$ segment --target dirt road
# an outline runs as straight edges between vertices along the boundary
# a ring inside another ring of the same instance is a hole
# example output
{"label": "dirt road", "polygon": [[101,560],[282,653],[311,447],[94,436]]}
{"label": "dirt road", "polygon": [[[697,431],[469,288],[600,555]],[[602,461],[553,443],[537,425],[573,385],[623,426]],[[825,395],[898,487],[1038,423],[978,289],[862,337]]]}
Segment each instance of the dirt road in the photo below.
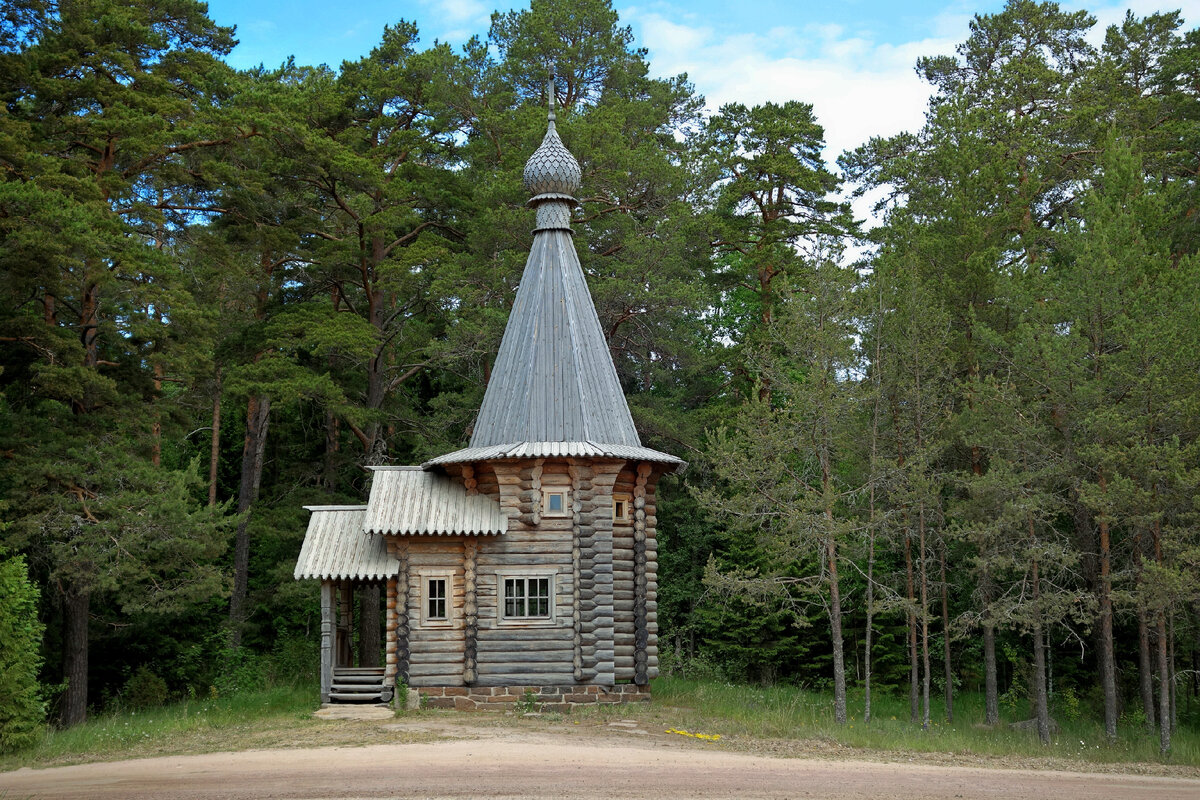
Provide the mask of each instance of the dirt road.
{"label": "dirt road", "polygon": [[578,738],[509,730],[478,739],[301,750],[267,750],[155,758],[34,770],[26,769],[0,774],[0,798],[86,798],[100,800],[205,800],[219,798],[510,798],[904,798],[1004,798],[1008,800],[1143,800],[1197,800],[1200,796],[1200,779],[973,768],[855,761],[771,758],[727,751],[715,746],[691,746],[651,736]]}

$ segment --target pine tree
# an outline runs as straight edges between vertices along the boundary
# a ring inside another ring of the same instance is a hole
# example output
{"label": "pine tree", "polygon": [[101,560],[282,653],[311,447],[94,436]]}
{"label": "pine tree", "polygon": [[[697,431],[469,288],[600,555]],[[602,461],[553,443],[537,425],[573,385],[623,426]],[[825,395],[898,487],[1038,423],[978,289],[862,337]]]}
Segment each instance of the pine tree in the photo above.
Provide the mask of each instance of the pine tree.
{"label": "pine tree", "polygon": [[[708,581],[728,592],[789,602],[796,590],[813,594],[826,608],[832,647],[835,721],[842,724],[847,720],[840,569],[844,568],[840,547],[858,522],[845,511],[848,493],[859,488],[846,485],[840,461],[854,387],[846,378],[846,371],[854,367],[852,272],[838,262],[836,251],[826,252],[803,277],[803,286],[788,294],[778,310],[780,335],[774,348],[762,350],[753,367],[773,385],[770,402],[758,396],[746,401],[731,427],[713,432],[712,467],[723,483],[722,491],[698,490],[698,497],[731,525],[757,534],[771,566],[767,569],[735,569],[723,575],[710,572]],[[791,575],[802,553],[810,553],[820,568],[816,574]]]}

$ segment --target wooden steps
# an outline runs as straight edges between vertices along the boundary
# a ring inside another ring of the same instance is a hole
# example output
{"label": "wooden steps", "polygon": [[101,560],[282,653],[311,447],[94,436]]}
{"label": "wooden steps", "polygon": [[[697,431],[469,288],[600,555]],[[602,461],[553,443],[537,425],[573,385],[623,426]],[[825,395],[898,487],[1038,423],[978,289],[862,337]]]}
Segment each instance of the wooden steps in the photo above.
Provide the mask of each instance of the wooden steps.
{"label": "wooden steps", "polygon": [[335,667],[333,671],[330,698],[330,703],[385,703],[391,700],[392,688],[385,686],[384,667],[372,668]]}

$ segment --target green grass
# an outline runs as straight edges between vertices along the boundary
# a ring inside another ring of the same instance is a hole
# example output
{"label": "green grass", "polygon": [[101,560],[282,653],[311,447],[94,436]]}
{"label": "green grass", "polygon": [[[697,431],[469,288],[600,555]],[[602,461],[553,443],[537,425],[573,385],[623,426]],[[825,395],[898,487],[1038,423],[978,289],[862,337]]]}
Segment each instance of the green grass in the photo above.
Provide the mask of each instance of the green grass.
{"label": "green grass", "polygon": [[83,724],[63,730],[47,727],[40,741],[30,748],[0,757],[0,771],[26,766],[41,767],[119,759],[266,748],[338,746],[426,740],[433,737],[383,731],[374,734],[369,742],[363,740],[362,728],[353,722],[318,720],[311,716],[319,705],[316,688],[279,687],[260,691],[244,692],[227,696],[184,701],[153,709],[95,714]]}
{"label": "green grass", "polygon": [[300,689],[286,687],[176,703],[158,709],[106,713],[68,730],[47,729],[36,746],[0,758],[0,770],[144,757],[268,748],[288,748],[420,742],[480,735],[486,728],[518,726],[563,733],[565,728],[590,735],[618,735],[606,723],[623,718],[637,719],[644,729],[666,736],[669,728],[720,736],[714,743],[678,737],[680,742],[782,756],[918,759],[928,762],[1010,767],[1153,772],[1200,777],[1200,732],[1190,728],[1177,731],[1169,758],[1159,759],[1157,741],[1134,723],[1123,724],[1118,742],[1106,745],[1101,726],[1092,720],[1059,720],[1064,730],[1043,748],[1034,733],[1010,729],[1005,723],[991,730],[982,726],[982,697],[964,693],[955,699],[956,723],[946,724],[940,702],[935,704],[928,732],[909,722],[907,697],[876,695],[871,723],[862,722],[862,692],[850,692],[850,719],[844,727],[833,723],[832,695],[783,686],[766,688],[662,677],[653,683],[654,703],[625,706],[598,706],[587,711],[531,717],[427,711],[403,714],[404,726],[373,722],[315,720],[311,714],[318,706],[315,687]]}
{"label": "green grass", "polygon": [[1008,758],[1060,759],[1091,764],[1166,763],[1200,767],[1200,732],[1182,727],[1173,737],[1172,750],[1166,760],[1159,757],[1158,740],[1133,724],[1121,724],[1117,742],[1106,744],[1101,724],[1095,721],[1058,719],[1063,731],[1053,736],[1050,745],[1042,747],[1035,732],[1013,730],[1006,723],[1024,718],[1002,715],[1002,724],[994,728],[983,727],[983,698],[976,694],[962,694],[955,698],[955,723],[946,723],[942,702],[931,703],[931,725],[928,731],[910,722],[908,698],[875,694],[870,724],[863,722],[863,692],[849,692],[847,725],[839,726],[833,722],[832,695],[783,686],[759,688],[717,682],[662,678],[654,682],[654,701],[660,710],[673,709],[681,727],[729,736],[763,740],[808,740],[866,750]]}

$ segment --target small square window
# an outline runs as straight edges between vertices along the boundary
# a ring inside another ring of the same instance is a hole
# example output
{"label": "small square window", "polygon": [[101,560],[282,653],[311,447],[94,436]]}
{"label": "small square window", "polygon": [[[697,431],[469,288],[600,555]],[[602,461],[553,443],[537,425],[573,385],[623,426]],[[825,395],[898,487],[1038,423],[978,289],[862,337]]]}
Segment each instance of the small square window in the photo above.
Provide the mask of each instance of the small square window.
{"label": "small square window", "polygon": [[543,490],[543,494],[542,515],[550,517],[562,517],[568,515],[567,505],[568,507],[567,492],[563,490]]}
{"label": "small square window", "polygon": [[613,496],[613,517],[614,521],[628,521],[631,517],[631,502],[628,495],[619,494]]}

